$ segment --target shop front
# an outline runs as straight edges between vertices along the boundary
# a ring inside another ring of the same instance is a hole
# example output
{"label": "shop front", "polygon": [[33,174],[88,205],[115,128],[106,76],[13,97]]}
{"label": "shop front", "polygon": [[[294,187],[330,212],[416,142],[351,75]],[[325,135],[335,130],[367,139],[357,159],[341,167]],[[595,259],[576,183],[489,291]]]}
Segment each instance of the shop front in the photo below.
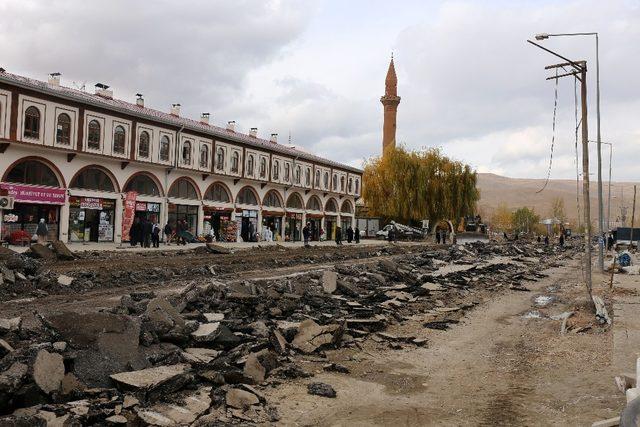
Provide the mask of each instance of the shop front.
{"label": "shop front", "polygon": [[338,220],[337,216],[326,215],[325,218],[325,228],[326,240],[335,240],[336,234],[336,228],[338,223],[337,220]]}
{"label": "shop front", "polygon": [[350,216],[341,215],[341,226],[343,235],[346,239],[346,232],[348,228],[352,226],[352,217]]}
{"label": "shop front", "polygon": [[160,203],[152,202],[136,201],[135,208],[135,218],[144,219],[151,221],[153,223],[159,222],[161,217],[160,218],[161,205]]}
{"label": "shop front", "polygon": [[244,242],[252,242],[257,240],[258,224],[258,210],[253,210],[242,209],[236,212],[236,216],[240,216],[239,220],[240,230],[240,236]]}
{"label": "shop front", "polygon": [[195,236],[197,232],[198,216],[198,205],[189,205],[168,203],[168,222],[171,226],[173,230],[176,230],[178,222],[186,221],[186,231]]}
{"label": "shop front", "polygon": [[285,241],[289,241],[293,242],[302,240],[302,233],[303,223],[302,225],[303,213],[286,212],[285,233]]}
{"label": "shop front", "polygon": [[204,213],[203,233],[207,236],[211,231],[215,235],[216,241],[227,241],[228,239],[227,232],[232,215],[233,210],[229,208],[206,206],[203,207]]}
{"label": "shop front", "polygon": [[323,216],[320,214],[311,214],[307,213],[307,217],[306,221],[310,226],[310,240],[315,241],[319,241],[321,236],[324,231],[322,228],[322,220]]}
{"label": "shop front", "polygon": [[269,229],[272,236],[273,241],[278,241],[282,240],[282,220],[284,213],[282,212],[262,211],[262,226],[263,236],[265,236],[265,230]]}
{"label": "shop front", "polygon": [[73,196],[69,198],[69,242],[114,242],[115,211],[115,200],[92,197],[81,197]]}
{"label": "shop front", "polygon": [[59,236],[60,224],[60,206],[65,204],[66,190],[59,188],[42,187],[20,184],[0,183],[0,190],[15,199],[14,208],[10,210],[3,210],[2,237],[10,241],[16,238],[31,238],[35,233],[40,219],[44,219],[47,225],[48,231],[47,240],[57,240]]}

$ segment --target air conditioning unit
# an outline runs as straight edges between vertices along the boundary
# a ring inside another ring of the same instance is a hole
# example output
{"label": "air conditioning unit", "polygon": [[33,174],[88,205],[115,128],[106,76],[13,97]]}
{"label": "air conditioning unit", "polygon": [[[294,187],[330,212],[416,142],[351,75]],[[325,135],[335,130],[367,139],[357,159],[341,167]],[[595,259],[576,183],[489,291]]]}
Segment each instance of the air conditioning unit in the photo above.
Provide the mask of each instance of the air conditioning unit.
{"label": "air conditioning unit", "polygon": [[14,198],[9,196],[0,196],[0,209],[9,210],[10,210],[14,208]]}

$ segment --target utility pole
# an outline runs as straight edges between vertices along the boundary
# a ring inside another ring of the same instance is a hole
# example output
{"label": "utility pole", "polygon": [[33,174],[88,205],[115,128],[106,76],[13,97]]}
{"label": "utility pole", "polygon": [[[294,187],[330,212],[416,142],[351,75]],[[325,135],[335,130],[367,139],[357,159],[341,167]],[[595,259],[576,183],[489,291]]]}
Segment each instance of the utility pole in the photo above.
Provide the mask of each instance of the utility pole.
{"label": "utility pole", "polygon": [[585,285],[590,299],[592,299],[592,262],[591,258],[592,252],[592,230],[590,214],[589,155],[588,124],[587,126],[588,117],[586,76],[587,70],[586,61],[573,61],[534,42],[528,40],[526,41],[567,62],[558,64],[545,67],[545,69],[554,69],[561,68],[565,70],[569,67],[573,69],[564,74],[548,77],[547,80],[557,79],[568,76],[573,76],[579,80],[581,84],[581,115],[582,163],[583,169],[582,173],[583,179],[583,209],[585,225]]}
{"label": "utility pole", "polygon": [[630,250],[634,251],[633,250],[633,238],[635,214],[636,200],[636,185],[634,185],[634,192],[632,210],[631,224],[630,241]]}

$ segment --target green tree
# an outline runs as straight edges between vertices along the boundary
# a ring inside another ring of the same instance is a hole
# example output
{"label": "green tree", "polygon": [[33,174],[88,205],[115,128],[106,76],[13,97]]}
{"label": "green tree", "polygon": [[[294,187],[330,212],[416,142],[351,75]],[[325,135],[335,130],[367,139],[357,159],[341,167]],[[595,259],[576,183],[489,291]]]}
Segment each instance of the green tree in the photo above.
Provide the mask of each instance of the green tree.
{"label": "green tree", "polygon": [[540,220],[540,216],[536,214],[534,209],[530,209],[527,207],[522,207],[513,212],[512,217],[513,230],[520,233],[521,232],[528,234],[533,231]]}
{"label": "green tree", "polygon": [[433,224],[442,219],[451,220],[456,224],[463,216],[474,214],[479,195],[477,185],[477,175],[468,165],[446,158],[437,148],[419,152],[411,152],[402,147],[386,149],[384,156],[370,159],[365,165],[363,179],[363,197],[373,214],[407,223],[428,218]]}
{"label": "green tree", "polygon": [[501,203],[495,210],[491,218],[491,225],[492,229],[505,232],[509,232],[513,230],[512,215],[511,210],[507,207],[505,203]]}

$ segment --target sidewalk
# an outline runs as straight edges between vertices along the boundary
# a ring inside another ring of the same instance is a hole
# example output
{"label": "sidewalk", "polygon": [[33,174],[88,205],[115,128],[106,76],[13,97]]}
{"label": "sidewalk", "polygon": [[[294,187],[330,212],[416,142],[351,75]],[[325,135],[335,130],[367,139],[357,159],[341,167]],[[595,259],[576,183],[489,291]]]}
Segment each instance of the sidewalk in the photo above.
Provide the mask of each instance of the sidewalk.
{"label": "sidewalk", "polygon": [[[73,252],[98,251],[120,251],[135,252],[164,251],[193,249],[199,246],[204,246],[204,243],[193,243],[185,245],[172,244],[168,245],[161,243],[159,248],[143,248],[139,246],[132,247],[128,243],[120,245],[113,243],[92,243],[67,243],[68,248]],[[278,246],[289,248],[303,248],[303,242],[220,242],[222,243],[215,243],[227,248],[239,250],[255,248],[259,247]],[[372,239],[362,239],[358,245],[376,245],[385,244],[386,242],[382,240]],[[310,246],[335,247],[336,245],[334,241],[325,241],[321,242],[310,242]],[[29,249],[29,246],[20,246],[10,245],[9,248],[17,252],[22,253]],[[345,240],[342,246],[347,247],[356,246],[355,243],[348,244]]]}

